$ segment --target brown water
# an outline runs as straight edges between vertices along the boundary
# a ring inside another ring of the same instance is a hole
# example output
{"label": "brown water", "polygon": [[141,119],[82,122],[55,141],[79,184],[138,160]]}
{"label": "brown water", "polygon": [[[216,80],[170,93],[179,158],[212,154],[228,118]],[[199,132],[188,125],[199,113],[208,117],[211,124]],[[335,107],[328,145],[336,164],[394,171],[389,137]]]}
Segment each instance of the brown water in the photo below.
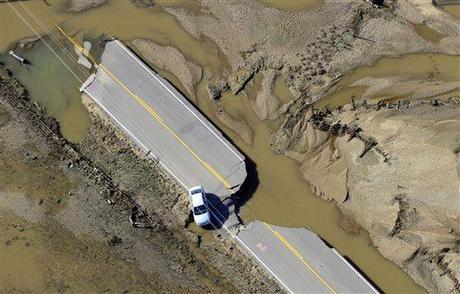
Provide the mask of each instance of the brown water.
{"label": "brown water", "polygon": [[203,9],[201,5],[200,1],[196,0],[156,0],[154,4],[163,7],[178,7],[185,8],[190,11],[197,12],[201,11]]}
{"label": "brown water", "polygon": [[[147,38],[161,45],[169,45],[178,49],[189,59],[208,69],[218,70],[226,65],[217,46],[208,39],[195,39],[180,26],[174,17],[164,12],[160,8],[156,7],[145,9],[138,9],[128,1],[110,1],[99,8],[78,14],[62,13],[60,5],[49,7],[41,1],[31,1],[24,4],[51,27],[59,23],[67,30],[77,29],[94,36],[104,33],[125,40],[136,38]],[[8,23],[15,24],[15,30],[2,29],[3,40],[0,49],[2,53],[19,39],[33,35],[30,30],[7,5],[2,4],[2,28]],[[20,5],[13,4],[21,12],[26,15]],[[39,33],[44,31],[34,25]]]}
{"label": "brown water", "polygon": [[432,29],[425,24],[412,24],[412,25],[417,33],[418,34],[427,40],[435,43],[439,42],[444,36],[444,35]]}
{"label": "brown water", "polygon": [[[89,116],[81,101],[81,94],[78,90],[81,85],[70,73],[48,48],[40,42],[35,46],[34,50],[16,50],[16,52],[33,63],[29,66],[23,66],[19,64],[10,56],[0,56],[0,62],[2,62],[11,70],[14,75],[27,89],[31,98],[45,108],[48,114],[56,118],[59,124],[62,135],[72,142],[79,142],[85,134],[90,122]],[[63,54],[59,54],[69,65],[75,72],[79,70],[77,66],[68,59]],[[86,74],[82,73],[80,75],[83,81]],[[62,53],[54,45],[56,52]]]}
{"label": "brown water", "polygon": [[[80,14],[73,14],[63,13],[62,1],[47,1],[54,5],[49,7],[42,1],[30,1],[23,4],[43,21],[49,29],[53,29],[55,25],[59,24],[69,31],[81,31],[76,37],[81,40],[84,36],[94,38],[104,33],[126,40],[137,38],[147,38],[163,45],[168,45],[178,48],[187,57],[206,69],[220,75],[228,65],[217,46],[209,40],[204,38],[197,40],[182,29],[174,17],[164,12],[157,7],[146,9],[139,9],[127,1],[111,1],[99,8]],[[79,142],[89,125],[89,117],[81,102],[81,95],[78,91],[80,84],[43,44],[39,43],[36,50],[19,50],[18,52],[30,60],[34,66],[19,66],[10,55],[3,56],[0,60],[6,63],[20,81],[26,86],[34,100],[46,108],[48,112],[58,120],[64,137],[73,142]],[[5,52],[15,44],[17,40],[36,35],[22,22],[8,4],[0,4],[0,15],[1,33],[0,52]],[[44,29],[34,22],[19,3],[11,3],[35,29],[39,34],[43,33]],[[175,6],[183,3],[196,8],[190,1],[176,0],[172,2],[163,1],[159,4]],[[70,67],[75,70],[75,64],[63,57]],[[49,87],[43,87],[43,84],[53,83],[58,80],[60,84],[55,84]],[[9,25],[14,26],[14,30],[9,29]],[[62,43],[68,43],[65,39]]]}
{"label": "brown water", "polygon": [[274,85],[273,92],[278,99],[279,99],[282,104],[286,103],[294,99],[294,98],[290,91],[286,81],[283,77],[279,76],[278,76],[275,81]]}
{"label": "brown water", "polygon": [[445,5],[441,6],[441,8],[450,14],[459,19],[460,19],[460,5],[456,4],[457,5]]}
{"label": "brown water", "polygon": [[[240,148],[256,165],[259,183],[256,191],[242,209],[242,216],[245,222],[257,219],[276,225],[290,227],[306,227],[317,233],[341,252],[352,259],[377,285],[387,292],[421,292],[422,290],[406,275],[396,266],[379,255],[371,243],[367,234],[363,231],[358,235],[350,235],[337,225],[340,217],[339,213],[335,206],[313,195],[308,184],[301,176],[298,163],[282,155],[277,155],[272,152],[268,144],[269,138],[275,127],[273,124],[261,122],[252,110],[249,100],[254,99],[255,88],[249,88],[249,98],[243,93],[238,95],[224,94],[221,104],[231,116],[246,120],[254,131],[254,138],[252,146],[244,144],[238,135],[213,119],[218,125]],[[198,90],[199,108],[212,118],[208,107],[206,94],[204,90]]]}
{"label": "brown water", "polygon": [[[366,77],[381,78],[386,77],[405,76],[409,76],[414,79],[452,82],[460,80],[460,56],[439,55],[429,54],[414,54],[401,57],[385,57],[380,59],[372,65],[368,66],[363,66],[349,72],[337,83],[335,91],[314,105],[319,109],[328,105],[331,107],[337,107],[350,102],[352,96],[359,97],[364,93],[367,88],[363,86],[358,86],[354,87],[350,85],[359,80]],[[378,93],[376,97],[383,96],[399,96],[401,93],[390,93]]]}
{"label": "brown water", "polygon": [[[324,238],[342,253],[350,257],[379,287],[388,292],[419,292],[420,290],[406,275],[395,266],[381,257],[371,245],[368,236],[363,232],[357,236],[347,234],[337,225],[339,214],[332,204],[313,196],[308,185],[301,177],[297,163],[284,156],[272,154],[268,144],[269,137],[277,122],[265,123],[258,120],[252,110],[248,98],[243,94],[236,96],[225,94],[221,102],[231,116],[244,118],[254,130],[254,144],[250,146],[244,144],[237,134],[220,124],[210,113],[204,81],[197,90],[198,105],[256,164],[259,183],[257,189],[243,209],[243,218],[247,221],[258,219],[277,225],[309,227]],[[59,7],[46,7],[42,1],[25,3],[34,12],[52,24],[64,21],[65,29],[81,29],[80,39],[84,34],[95,36],[106,33],[117,36],[124,40],[140,37],[147,38],[164,45],[170,45],[177,48],[186,56],[209,71],[220,73],[227,65],[216,45],[207,39],[195,40],[181,28],[173,17],[156,8],[141,10],[126,2],[115,1],[79,15],[59,13]],[[14,24],[17,29],[5,32],[0,48],[4,51],[13,41],[32,35],[29,31],[4,4],[0,4],[2,11],[2,23]],[[275,93],[283,102],[291,99],[286,83],[281,79],[277,79],[275,86]],[[31,84],[42,85],[47,81],[48,72],[43,69],[43,74],[28,75]],[[46,87],[57,87],[58,82],[71,78],[63,73],[52,80]],[[56,110],[56,116],[67,111],[75,114],[79,111],[64,105]],[[49,109],[54,105],[59,105],[61,96],[48,97]],[[258,85],[256,84],[247,90],[249,99],[253,99]],[[34,60],[47,53],[41,51]],[[171,81],[181,87],[176,78]],[[79,124],[79,120],[74,120],[71,124]],[[399,62],[392,66],[399,68]],[[60,120],[66,120],[65,114]]]}

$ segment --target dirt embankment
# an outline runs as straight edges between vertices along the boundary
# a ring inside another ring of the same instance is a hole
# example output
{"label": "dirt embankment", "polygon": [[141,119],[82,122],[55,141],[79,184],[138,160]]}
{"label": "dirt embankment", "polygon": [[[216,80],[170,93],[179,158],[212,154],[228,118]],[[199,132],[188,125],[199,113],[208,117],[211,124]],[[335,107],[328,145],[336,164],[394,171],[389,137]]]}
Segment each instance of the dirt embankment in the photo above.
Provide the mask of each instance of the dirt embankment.
{"label": "dirt embankment", "polygon": [[335,201],[343,213],[349,218],[349,222],[358,224],[368,231],[374,244],[383,255],[403,268],[416,282],[432,292],[447,293],[460,291],[460,254],[458,248],[460,204],[460,102],[459,97],[451,99],[414,101],[409,105],[395,102],[389,104],[363,105],[347,105],[339,110],[321,112],[309,110],[298,115],[293,126],[284,126],[273,137],[273,144],[277,151],[292,157],[302,163],[301,170],[304,176],[316,189],[318,195],[326,199]]}
{"label": "dirt embankment", "polygon": [[187,60],[181,52],[175,48],[168,46],[161,46],[148,40],[142,39],[136,39],[130,42],[136,51],[141,52],[146,61],[158,67],[159,69],[168,71],[177,77],[185,88],[189,97],[195,100],[195,87],[202,77],[202,68],[192,62]]}
{"label": "dirt embankment", "polygon": [[[315,128],[309,120],[311,103],[323,97],[326,91],[347,71],[362,64],[368,64],[383,56],[425,52],[460,54],[459,37],[460,26],[457,21],[429,5],[418,1],[399,0],[386,1],[386,8],[376,9],[363,1],[327,1],[318,9],[292,12],[266,7],[255,1],[219,1],[203,0],[200,12],[191,12],[184,8],[166,8],[190,34],[198,38],[202,35],[214,41],[227,58],[231,68],[227,69],[228,80],[215,80],[218,75],[202,73],[212,99],[221,99],[222,91],[242,92],[259,72],[264,76],[263,88],[252,105],[260,118],[284,117],[279,131],[273,136],[272,146],[275,151],[289,155],[303,162],[302,171],[322,197],[335,200],[347,217],[342,220],[343,225],[356,231],[359,224],[369,231],[374,244],[384,255],[407,271],[417,282],[433,292],[458,290],[458,225],[458,204],[458,189],[451,185],[458,183],[458,151],[455,147],[455,129],[458,125],[458,111],[446,106],[431,109],[429,105],[420,105],[408,110],[381,109],[377,112],[364,108],[337,114],[335,120],[342,119],[351,125],[350,120],[357,117],[365,137],[347,142],[346,136],[333,137]],[[164,207],[170,208],[176,216],[164,217],[165,225],[179,228],[186,222],[183,192],[145,161],[137,165],[138,158],[115,130],[107,135],[104,119],[96,118],[87,138],[78,148],[115,180],[116,184],[125,190],[152,213]],[[296,101],[285,105],[277,104],[273,99],[269,82],[275,74],[285,78]],[[246,136],[245,140],[250,144],[251,130],[245,122],[240,122],[227,115],[224,109],[215,109],[216,117],[232,128]],[[416,33],[414,24],[424,24],[443,36],[439,42],[433,42]],[[192,86],[193,82],[190,66],[180,66],[176,74],[183,84]],[[218,259],[229,251],[221,250],[207,256],[222,273],[227,273],[219,267],[223,261],[233,264],[234,259]],[[251,289],[264,288],[256,279],[252,279],[257,285],[249,285],[247,280],[236,278],[235,282]],[[369,144],[378,143],[378,148],[360,157],[364,143]],[[180,54],[166,48],[162,54],[174,54],[173,60],[181,60]],[[172,65],[160,64],[158,58],[149,61],[161,68],[172,69]],[[155,185],[167,185],[170,192],[156,189]],[[232,281],[239,272],[238,267],[224,266],[235,271]],[[158,198],[152,197],[154,202],[148,202],[150,193],[158,194]],[[242,259],[244,268],[251,267],[246,259]],[[212,247],[200,247],[205,251],[214,252]],[[141,174],[148,171],[150,178],[142,178]],[[382,82],[368,80],[368,85]]]}
{"label": "dirt embankment", "polygon": [[[37,233],[46,230],[46,253],[38,258],[42,261],[40,271],[45,273],[43,291],[83,290],[85,285],[92,285],[90,291],[137,291],[151,290],[173,292],[211,292],[215,289],[223,289],[228,292],[253,291],[273,292],[279,289],[274,282],[266,278],[263,272],[229,240],[207,241],[185,228],[188,216],[185,192],[154,163],[136,153],[118,131],[108,125],[104,118],[93,112],[93,123],[83,142],[77,145],[70,144],[59,135],[56,122],[45,116],[39,106],[27,101],[26,91],[1,67],[0,127],[2,134],[0,163],[2,170],[1,209],[22,219],[25,227],[37,227]],[[72,251],[78,256],[85,245],[89,254],[94,254],[94,258],[107,261],[89,269],[83,265],[91,262],[83,257],[73,262]],[[150,229],[136,229],[131,227],[129,221],[132,207],[139,207],[137,217],[148,225]],[[9,275],[10,280],[1,281],[5,289],[28,290],[14,283],[14,275]],[[53,265],[62,264],[63,260],[76,263],[75,271],[53,269]],[[19,237],[14,237],[6,246],[15,246]],[[87,246],[96,246],[100,251],[91,250]],[[62,244],[67,244],[68,251],[62,249]],[[124,270],[113,270],[111,266]],[[11,224],[15,229],[19,224]]]}

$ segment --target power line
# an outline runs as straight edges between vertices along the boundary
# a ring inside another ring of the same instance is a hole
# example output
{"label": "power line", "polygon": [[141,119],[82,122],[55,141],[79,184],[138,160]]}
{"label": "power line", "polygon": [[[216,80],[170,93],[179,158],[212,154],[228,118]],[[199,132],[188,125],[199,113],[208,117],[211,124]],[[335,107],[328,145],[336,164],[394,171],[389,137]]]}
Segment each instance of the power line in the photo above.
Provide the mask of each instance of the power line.
{"label": "power line", "polygon": [[44,39],[32,26],[17,10],[14,6],[9,3],[11,2],[7,2],[7,4],[16,14],[19,17],[40,39],[53,53],[61,62],[72,74],[76,79],[82,83],[84,82],[77,76],[77,75],[62,59],[57,53]]}
{"label": "power line", "polygon": [[74,60],[74,57],[71,52],[68,51],[64,44],[60,42],[60,41],[48,28],[47,24],[45,20],[40,20],[40,18],[29,9],[24,3],[20,1],[18,5],[21,5],[28,15],[32,17],[35,21],[47,34],[50,38],[57,46],[58,47],[62,49],[64,53],[68,58],[69,60],[75,64],[77,69],[85,76],[88,74],[81,66],[79,63]]}

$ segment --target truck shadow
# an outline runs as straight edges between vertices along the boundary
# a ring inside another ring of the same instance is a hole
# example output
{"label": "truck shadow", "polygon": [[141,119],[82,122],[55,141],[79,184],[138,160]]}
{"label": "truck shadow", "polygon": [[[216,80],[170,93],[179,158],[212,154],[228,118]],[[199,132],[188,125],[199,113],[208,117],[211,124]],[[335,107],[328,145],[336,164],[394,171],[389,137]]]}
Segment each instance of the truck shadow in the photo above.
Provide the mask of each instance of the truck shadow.
{"label": "truck shadow", "polygon": [[240,210],[253,195],[257,189],[259,185],[259,180],[256,163],[253,161],[245,154],[245,158],[246,166],[247,176],[239,191],[229,197],[233,202],[235,206],[235,213],[240,223],[243,224],[243,222],[239,215],[240,215]]}
{"label": "truck shadow", "polygon": [[219,229],[222,228],[223,224],[228,220],[230,214],[228,204],[230,207],[231,203],[226,204],[216,195],[212,193],[207,193],[206,195],[206,199],[208,204],[208,208],[210,212],[211,221],[212,225],[208,228],[210,229],[214,229],[215,228]]}
{"label": "truck shadow", "polygon": [[259,184],[258,174],[256,169],[256,165],[250,158],[246,157],[246,163],[247,177],[245,181],[238,192],[226,198],[221,199],[216,195],[212,193],[207,193],[206,198],[208,202],[208,209],[210,210],[212,227],[210,225],[210,230],[215,228],[220,229],[229,218],[231,213],[234,213],[239,223],[243,225],[243,222],[239,215],[241,207],[248,201],[256,190]]}

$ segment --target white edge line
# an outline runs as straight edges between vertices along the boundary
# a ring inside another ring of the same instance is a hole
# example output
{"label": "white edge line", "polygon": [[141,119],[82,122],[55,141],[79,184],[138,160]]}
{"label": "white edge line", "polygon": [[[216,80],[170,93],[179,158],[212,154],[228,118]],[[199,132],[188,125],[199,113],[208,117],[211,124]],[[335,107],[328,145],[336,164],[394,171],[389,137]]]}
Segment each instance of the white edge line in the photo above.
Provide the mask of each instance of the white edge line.
{"label": "white edge line", "polygon": [[373,291],[373,293],[379,294],[380,292],[375,289],[373,285],[362,276],[362,274],[357,271],[354,266],[349,263],[335,248],[332,248],[332,250],[347,266],[352,269],[353,272]]}
{"label": "white edge line", "polygon": [[[227,232],[227,233],[239,242],[261,265],[265,267],[268,272],[274,277],[275,277],[278,282],[290,293],[295,293],[274,273],[272,269],[257,256],[237,235],[232,234],[225,224],[219,219],[212,210],[209,210],[210,213],[213,214],[215,218]],[[160,161],[160,163],[184,188],[188,189],[185,184],[181,181],[179,179],[169,168]],[[208,202],[214,209],[218,212],[218,210],[213,204]]]}
{"label": "white edge line", "polygon": [[122,44],[119,40],[115,40],[116,43],[123,49],[133,58],[152,76],[170,93],[188,110],[217,138],[239,159],[244,162],[244,157],[242,158],[225,142],[204,122],[198,117],[196,113],[191,110],[187,105],[168,88],[161,80],[152,73],[150,69],[145,66],[139,59]]}
{"label": "white edge line", "polygon": [[[221,222],[219,218],[214,215],[216,219],[220,222],[222,226],[227,232],[231,236],[237,240],[261,265],[263,265],[270,274],[275,277],[278,282],[290,293],[294,293],[273,271],[272,269],[257,256],[237,235],[233,235],[224,223]],[[150,150],[144,146],[136,136],[135,136],[115,118],[113,114],[106,109],[101,103],[97,101],[93,95],[85,88],[83,90],[85,94],[92,98],[95,103],[99,106],[119,125],[143,148],[148,152]],[[164,163],[159,160],[159,164],[166,169],[166,171],[170,173],[179,183],[182,186],[186,189],[188,189],[188,187],[169,169]],[[218,210],[211,204],[217,212]],[[149,155],[156,157],[151,153]],[[211,210],[210,213],[214,214]]]}
{"label": "white edge line", "polygon": [[275,277],[278,282],[290,293],[296,293],[290,289],[270,268],[270,267],[261,260],[238,236],[235,236],[235,237],[255,258],[259,263],[263,265],[270,274]]}
{"label": "white edge line", "polygon": [[[244,157],[243,159],[231,148],[205,123],[179,98],[159,79],[135,56],[118,40],[114,41],[133,58],[171,94],[205,126],[217,138],[238,158],[242,161],[244,161]],[[257,260],[261,264],[287,289],[289,293],[294,293],[260,258],[237,236],[235,234],[234,238],[238,240]],[[367,280],[363,278],[361,274],[353,267],[333,248],[333,251],[358,275],[375,293],[379,293]],[[160,162],[173,176],[177,180],[186,188],[187,188],[164,164]],[[222,227],[231,235],[232,235],[229,230],[225,225],[221,223]],[[220,222],[219,218],[216,217],[219,221]]]}
{"label": "white edge line", "polygon": [[[159,82],[183,105],[204,125],[233,153],[242,161],[245,159],[242,159],[218,136],[192,111],[169,89],[154,75],[135,57],[122,45],[121,47],[131,55],[140,64]],[[85,87],[84,89],[80,89],[86,94],[93,99],[93,101],[107,113],[116,123],[130,135],[133,139],[137,141],[140,146],[145,150],[145,152],[151,151],[143,144],[122,124],[116,119],[114,115],[110,112],[99,102],[95,98]],[[239,237],[235,235],[234,238],[238,240],[264,267],[291,293],[293,293],[277,275],[256,255],[254,253]],[[181,180],[165,165],[160,161],[159,162],[181,185],[185,188],[187,188]],[[225,225],[221,223],[222,227],[232,236],[233,236],[229,230]],[[117,39],[116,43],[120,43]],[[156,157],[152,153],[152,156]],[[219,218],[216,217],[219,221],[220,222]],[[49,46],[47,47],[52,50]]]}
{"label": "white edge line", "polygon": [[[271,268],[258,257],[237,235],[233,235],[224,223],[223,224],[217,216],[211,211],[210,211],[220,223],[227,233],[239,242],[261,265],[265,267],[268,272],[290,293],[294,293],[274,272]],[[95,103],[99,106],[119,125],[147,152],[151,151],[124,126],[120,122],[109,110],[105,107],[85,88],[83,92],[92,98]],[[344,261],[347,266],[352,269],[353,272],[375,293],[379,293],[350,263],[342,256],[338,252],[335,248],[332,248],[333,252],[338,255],[341,260]],[[188,188],[167,166],[152,153],[151,152],[146,156],[151,156],[158,160],[159,164],[169,173],[175,178],[178,183],[186,189]],[[218,211],[215,207],[211,204],[216,211]],[[232,152],[234,151],[229,148]]]}
{"label": "white edge line", "polygon": [[[216,216],[212,210],[209,210],[211,214],[213,214],[215,218],[222,226],[227,232],[227,233],[239,242],[261,265],[263,265],[270,274],[275,277],[278,282],[290,293],[295,293],[274,273],[272,269],[259,258],[237,235],[232,234],[225,224]],[[162,166],[186,189],[188,189],[188,188],[170,169],[160,161],[159,161]],[[218,209],[214,207],[215,206],[208,202],[215,209],[218,213]]]}

